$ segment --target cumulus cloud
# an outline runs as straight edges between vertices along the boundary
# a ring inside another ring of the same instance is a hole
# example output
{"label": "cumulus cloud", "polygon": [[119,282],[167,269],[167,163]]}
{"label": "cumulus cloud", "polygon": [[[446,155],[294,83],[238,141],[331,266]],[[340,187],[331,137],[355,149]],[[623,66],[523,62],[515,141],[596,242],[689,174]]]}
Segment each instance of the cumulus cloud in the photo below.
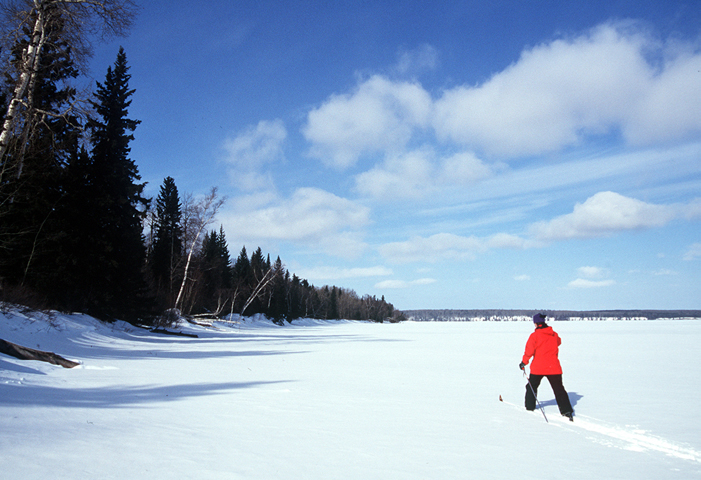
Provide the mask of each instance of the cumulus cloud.
{"label": "cumulus cloud", "polygon": [[[543,153],[579,143],[586,135],[604,133],[618,128],[629,143],[637,145],[679,139],[701,131],[701,84],[698,80],[698,72],[701,67],[701,54],[690,47],[681,52],[666,47],[630,24],[624,25],[604,24],[583,35],[570,39],[559,39],[524,51],[517,62],[479,86],[462,86],[448,90],[436,103],[434,124],[439,138],[478,147],[497,155],[518,156]],[[661,63],[648,61],[651,56],[665,58]]]}
{"label": "cumulus cloud", "polygon": [[424,195],[428,187],[427,180],[434,175],[433,152],[429,149],[420,149],[387,158],[384,163],[356,176],[356,189],[362,195],[378,198],[418,198]]}
{"label": "cumulus cloud", "polygon": [[268,197],[266,205],[257,204],[246,201],[236,202],[230,211],[221,215],[225,223],[231,226],[228,230],[238,240],[244,243],[252,241],[287,241],[319,247],[331,254],[346,257],[356,256],[367,247],[362,240],[362,228],[369,224],[369,209],[354,202],[317,188],[300,188],[289,198]]}
{"label": "cumulus cloud", "polygon": [[461,152],[453,154],[444,158],[440,156],[428,145],[417,149],[389,156],[381,163],[371,169],[356,176],[356,190],[362,195],[382,199],[412,199],[421,198],[431,194],[437,190],[445,187],[470,185],[493,175],[493,169],[483,162],[472,152]]}
{"label": "cumulus cloud", "polygon": [[573,238],[584,238],[606,236],[620,231],[659,227],[663,226],[669,222],[678,215],[678,210],[675,206],[650,204],[642,201],[624,196],[614,192],[600,192],[591,197],[584,202],[576,204],[572,213],[557,217],[549,221],[539,222],[531,225],[529,234],[540,240],[561,240]]}
{"label": "cumulus cloud", "polygon": [[489,177],[493,174],[493,169],[476,156],[473,152],[466,151],[455,154],[444,159],[439,167],[438,180],[437,184],[450,185],[466,185],[471,184]]}
{"label": "cumulus cloud", "polygon": [[[320,106],[309,112],[302,134],[311,144],[310,153],[329,165],[348,167],[364,154],[383,154],[402,152],[411,141],[431,133],[441,142],[506,158],[514,158],[545,153],[580,144],[589,136],[619,132],[629,145],[652,145],[691,138],[701,133],[701,83],[697,80],[701,65],[701,53],[696,45],[679,42],[661,42],[635,23],[603,24],[581,35],[553,40],[523,51],[517,61],[482,84],[457,86],[446,90],[435,100],[419,83],[393,80],[379,74],[360,82],[352,92],[331,96]],[[436,56],[433,48],[426,46],[418,50],[403,53],[396,68],[404,72],[416,65],[432,66]]]}
{"label": "cumulus cloud", "polygon": [[631,109],[622,126],[624,134],[632,144],[648,144],[682,138],[701,131],[701,89],[699,85],[698,76],[701,69],[701,54],[697,51],[685,51],[676,53],[664,62],[662,69],[654,75],[637,105]]}
{"label": "cumulus cloud", "polygon": [[264,188],[269,188],[272,183],[272,178],[270,174],[260,170],[269,164],[279,161],[284,158],[283,145],[287,135],[287,131],[282,120],[260,121],[257,125],[248,127],[232,138],[226,140],[224,144],[226,155],[224,161],[230,165],[229,173],[233,183],[243,190],[252,191]]}
{"label": "cumulus cloud", "polygon": [[419,286],[431,284],[436,282],[436,279],[430,278],[421,278],[423,279],[412,280],[414,281],[396,280],[387,280],[379,282],[375,284],[375,288],[384,289],[403,289],[408,288],[414,286]]}
{"label": "cumulus cloud", "polygon": [[354,164],[362,154],[401,150],[411,138],[416,128],[423,128],[428,124],[432,104],[430,96],[419,84],[407,82],[394,82],[380,75],[375,75],[358,85],[353,93],[342,95],[333,95],[321,106],[309,112],[306,123],[301,132],[311,144],[310,154],[328,165],[344,169]]}

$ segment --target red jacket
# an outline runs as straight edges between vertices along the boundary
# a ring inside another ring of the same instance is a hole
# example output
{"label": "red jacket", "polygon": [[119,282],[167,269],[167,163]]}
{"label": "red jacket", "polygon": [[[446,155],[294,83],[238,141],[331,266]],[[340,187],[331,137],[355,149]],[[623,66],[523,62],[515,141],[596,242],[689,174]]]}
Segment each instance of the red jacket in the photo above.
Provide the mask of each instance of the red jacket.
{"label": "red jacket", "polygon": [[530,371],[532,374],[543,375],[562,374],[562,369],[558,357],[558,348],[561,343],[561,340],[557,333],[550,327],[537,328],[530,336],[527,342],[522,362],[527,365],[532,356],[533,360]]}

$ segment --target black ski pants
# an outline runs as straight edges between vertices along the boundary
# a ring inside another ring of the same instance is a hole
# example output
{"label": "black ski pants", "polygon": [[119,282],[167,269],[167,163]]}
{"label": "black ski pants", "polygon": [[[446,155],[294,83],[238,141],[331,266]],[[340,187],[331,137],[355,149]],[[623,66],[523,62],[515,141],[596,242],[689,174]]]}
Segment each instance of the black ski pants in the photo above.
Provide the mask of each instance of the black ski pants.
{"label": "black ski pants", "polygon": [[569,397],[563,385],[561,374],[547,375],[538,375],[530,373],[529,378],[529,382],[526,386],[525,404],[526,410],[534,410],[536,407],[536,399],[538,388],[544,376],[547,377],[554,393],[559,410],[561,414],[565,414],[573,412]]}

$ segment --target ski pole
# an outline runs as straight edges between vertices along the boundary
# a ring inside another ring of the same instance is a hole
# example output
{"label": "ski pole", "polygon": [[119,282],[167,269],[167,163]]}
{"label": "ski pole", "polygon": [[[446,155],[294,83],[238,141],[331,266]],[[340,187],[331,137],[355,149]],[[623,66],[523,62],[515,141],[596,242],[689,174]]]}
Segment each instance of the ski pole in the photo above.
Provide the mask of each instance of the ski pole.
{"label": "ski pole", "polygon": [[523,374],[524,376],[527,380],[529,387],[530,387],[535,399],[536,403],[538,407],[541,411],[545,419],[546,423],[549,423],[545,414],[544,410],[537,397],[535,390],[532,385],[529,378],[526,374],[525,369],[523,369]]}

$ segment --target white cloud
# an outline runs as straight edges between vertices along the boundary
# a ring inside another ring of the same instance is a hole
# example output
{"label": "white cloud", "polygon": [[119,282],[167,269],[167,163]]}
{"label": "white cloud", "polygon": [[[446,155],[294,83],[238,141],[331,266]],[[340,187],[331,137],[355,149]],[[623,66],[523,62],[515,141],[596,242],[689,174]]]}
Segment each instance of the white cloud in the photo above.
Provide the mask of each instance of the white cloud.
{"label": "white cloud", "polygon": [[568,283],[568,287],[573,288],[599,288],[612,286],[617,283],[613,280],[595,280],[583,279],[579,278]]}
{"label": "white cloud", "polygon": [[[650,144],[680,139],[701,132],[701,84],[698,80],[698,72],[701,67],[701,54],[690,47],[681,52],[667,48],[631,24],[622,25],[604,24],[577,38],[555,40],[524,51],[518,61],[483,84],[476,86],[462,86],[447,90],[435,105],[435,128],[439,137],[499,155],[518,156],[543,153],[578,144],[589,134],[598,134],[620,129],[625,139],[633,145]],[[660,66],[647,61],[651,53],[668,59]]]}
{"label": "white cloud", "polygon": [[300,188],[289,198],[267,197],[267,204],[253,203],[247,198],[233,203],[228,212],[220,215],[224,223],[230,226],[227,230],[233,238],[242,243],[268,241],[288,241],[321,248],[331,254],[350,258],[357,255],[367,247],[362,240],[362,229],[370,223],[368,208],[320,189],[312,188]]}
{"label": "white cloud", "polygon": [[503,233],[497,233],[485,239],[485,246],[491,249],[496,248],[522,249],[527,248],[531,248],[537,246],[537,243],[527,240],[515,235]]}
{"label": "white cloud", "polygon": [[413,50],[401,50],[398,56],[398,60],[394,69],[401,75],[412,75],[427,71],[434,70],[439,64],[438,52],[435,47],[428,44],[424,44]]}
{"label": "white cloud", "polygon": [[417,236],[403,242],[388,243],[380,246],[379,251],[384,257],[393,262],[401,263],[421,261],[436,262],[440,260],[457,260],[474,259],[477,253],[487,250],[482,239],[475,237],[463,237],[448,233],[439,233],[426,238]]}
{"label": "white cloud", "polygon": [[356,189],[362,195],[378,198],[419,198],[424,196],[429,186],[428,180],[433,176],[432,153],[431,149],[419,149],[404,154],[388,157],[383,164],[356,176]]}
{"label": "white cloud", "polygon": [[701,54],[697,51],[681,51],[676,53],[664,62],[662,69],[650,81],[636,108],[632,108],[623,125],[623,133],[633,144],[647,144],[683,138],[693,133],[698,134],[701,130],[701,89],[698,77],[701,70]]}
{"label": "white cloud", "polygon": [[420,262],[428,262],[468,260],[474,260],[479,253],[483,253],[493,248],[510,248],[521,249],[530,247],[535,245],[519,237],[507,234],[497,234],[491,237],[481,238],[475,236],[465,237],[447,233],[440,233],[427,237],[416,236],[406,241],[389,243],[379,246],[379,253],[390,261],[398,263]]}
{"label": "white cloud", "polygon": [[[446,90],[436,99],[418,82],[397,81],[378,74],[359,81],[353,91],[329,96],[323,104],[309,111],[302,132],[309,144],[309,153],[327,165],[342,168],[353,166],[363,156],[376,163],[355,178],[357,191],[362,195],[377,198],[422,198],[443,187],[469,185],[494,179],[495,167],[473,152],[483,152],[503,156],[503,160],[555,151],[580,144],[591,135],[619,132],[630,145],[663,145],[669,147],[669,142],[697,137],[701,131],[701,84],[698,80],[701,54],[693,44],[662,42],[634,23],[603,24],[581,35],[550,41],[525,50],[517,61],[482,84],[460,86]],[[581,177],[564,174],[552,177],[556,184],[569,183],[619,175],[633,164],[649,161],[636,155],[624,156],[607,163],[598,159],[540,169],[565,172],[592,164],[599,166],[581,172]],[[403,52],[395,69],[399,72],[408,72],[415,66],[435,66],[436,51],[428,45],[415,50]],[[701,216],[700,202],[689,215]],[[534,179],[535,185],[542,185],[542,175]],[[437,153],[457,150],[455,154]],[[544,172],[532,170],[533,175]]]}
{"label": "white cloud", "polygon": [[678,272],[674,271],[670,269],[660,269],[653,272],[653,275],[658,276],[671,276],[678,275]]}
{"label": "white cloud", "polygon": [[382,76],[376,75],[361,83],[352,94],[332,96],[321,106],[309,112],[307,122],[302,131],[306,139],[312,144],[310,154],[328,165],[343,168],[353,165],[361,155],[368,153],[402,150],[411,138],[415,128],[424,128],[429,120],[432,104],[430,96],[419,84],[406,82],[393,82]]}
{"label": "white cloud", "polygon": [[599,278],[606,275],[606,270],[599,267],[591,266],[586,266],[578,268],[578,273],[581,277],[590,278]]}
{"label": "white cloud", "polygon": [[450,185],[466,185],[471,184],[489,177],[493,174],[493,170],[488,166],[473,153],[465,151],[453,155],[443,160],[442,164],[439,171],[439,184]]}
{"label": "white cloud", "polygon": [[574,238],[584,238],[606,236],[620,231],[658,227],[663,226],[677,216],[678,210],[675,206],[657,205],[648,203],[612,192],[599,192],[582,203],[576,204],[572,213],[560,216],[548,221],[534,223],[530,227],[530,232],[533,237],[542,240],[560,240]]}
{"label": "white cloud", "polygon": [[393,275],[393,270],[383,266],[347,268],[342,268],[327,266],[308,269],[302,269],[299,275],[310,280],[331,280],[385,276]]}
{"label": "white cloud", "polygon": [[580,277],[568,283],[568,288],[581,288],[585,289],[592,288],[598,288],[611,286],[617,284],[614,280],[604,278],[609,275],[609,270],[594,266],[584,266],[577,269],[577,271],[579,276]]}
{"label": "white cloud", "polygon": [[226,140],[224,144],[226,155],[224,161],[230,165],[229,174],[234,184],[243,190],[251,191],[270,188],[272,184],[272,177],[269,172],[260,172],[267,165],[284,159],[283,145],[288,133],[281,119],[273,121],[261,121],[255,126],[250,126],[232,138]]}
{"label": "white cloud", "polygon": [[492,169],[471,152],[460,152],[444,158],[439,157],[431,147],[426,146],[417,149],[387,156],[384,162],[356,176],[356,189],[360,194],[380,199],[413,199],[426,197],[436,191],[451,186],[464,186],[473,184],[492,175]]}
{"label": "white cloud", "polygon": [[570,40],[556,40],[523,52],[519,61],[494,76],[484,84],[476,87],[460,87],[447,91],[437,103],[436,126],[439,136],[463,143],[479,145],[490,152],[505,155],[522,155],[542,153],[577,143],[584,132],[606,132],[621,120],[621,115],[639,100],[645,87],[644,82],[651,75],[651,68],[645,61],[641,49],[646,43],[645,38],[636,34],[628,35],[608,24],[594,30],[589,34]]}
{"label": "white cloud", "polygon": [[529,281],[531,280],[531,276],[526,274],[521,274],[523,275],[519,275],[512,277],[517,281]]}
{"label": "white cloud", "polygon": [[686,219],[690,220],[694,220],[701,219],[701,199],[697,198],[682,207],[681,213]]}
{"label": "white cloud", "polygon": [[388,280],[379,282],[375,284],[375,288],[384,289],[403,289],[408,288],[414,286],[418,286],[431,284],[436,282],[436,280],[432,278],[421,278],[423,279],[412,280],[414,281],[394,280]]}
{"label": "white cloud", "polygon": [[701,243],[695,243],[690,246],[685,254],[684,253],[683,259],[686,261],[691,261],[701,257]]}
{"label": "white cloud", "polygon": [[[688,204],[655,205],[621,195],[614,192],[599,192],[583,202],[575,205],[572,213],[560,216],[548,221],[537,222],[529,225],[526,237],[504,233],[497,233],[487,237],[461,236],[449,233],[440,233],[427,237],[415,236],[405,241],[388,243],[379,247],[380,254],[390,261],[398,263],[419,262],[437,262],[441,260],[473,260],[480,254],[493,249],[524,249],[542,247],[553,241],[606,236],[628,230],[662,227],[676,218],[694,218],[687,214],[696,207],[697,199]],[[600,267],[585,266],[578,269],[578,275],[587,279],[595,279],[607,276],[609,271]],[[701,255],[701,244],[696,244],[683,256],[687,261]]]}

